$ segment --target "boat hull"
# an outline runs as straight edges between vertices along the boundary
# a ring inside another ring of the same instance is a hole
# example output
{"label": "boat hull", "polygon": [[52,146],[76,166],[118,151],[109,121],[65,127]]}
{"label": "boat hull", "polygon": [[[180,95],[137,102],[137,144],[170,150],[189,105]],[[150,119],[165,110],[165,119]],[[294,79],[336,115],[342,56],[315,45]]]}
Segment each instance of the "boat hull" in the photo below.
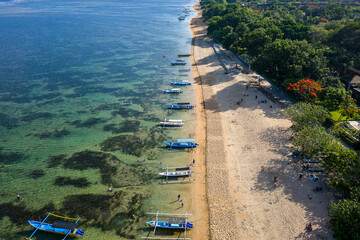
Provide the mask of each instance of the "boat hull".
{"label": "boat hull", "polygon": [[167,229],[182,230],[188,229],[193,227],[191,223],[188,222],[187,224],[170,224],[167,222],[157,221],[159,222],[153,221],[151,221],[146,223],[153,227],[154,227]]}
{"label": "boat hull", "polygon": [[42,224],[40,227],[40,223],[41,225],[41,222],[36,221],[28,220],[29,224],[35,228],[41,227],[37,230],[53,233],[65,235],[76,237],[79,236],[83,236],[79,234],[77,234],[78,230],[80,230],[82,232],[80,229],[76,229],[70,230],[71,232],[68,234],[68,231],[69,233],[69,229],[57,228],[52,226],[52,224],[46,223],[42,223]]}
{"label": "boat hull", "polygon": [[189,176],[194,173],[191,171],[177,171],[175,172],[164,172],[158,173],[162,176],[173,177],[175,177]]}
{"label": "boat hull", "polygon": [[185,110],[183,109],[187,110],[192,109],[195,107],[191,105],[170,105],[166,104],[166,106],[168,109],[179,110]]}
{"label": "boat hull", "polygon": [[171,142],[164,142],[165,145],[172,148],[195,148],[195,147],[199,145],[195,143],[187,143]]}

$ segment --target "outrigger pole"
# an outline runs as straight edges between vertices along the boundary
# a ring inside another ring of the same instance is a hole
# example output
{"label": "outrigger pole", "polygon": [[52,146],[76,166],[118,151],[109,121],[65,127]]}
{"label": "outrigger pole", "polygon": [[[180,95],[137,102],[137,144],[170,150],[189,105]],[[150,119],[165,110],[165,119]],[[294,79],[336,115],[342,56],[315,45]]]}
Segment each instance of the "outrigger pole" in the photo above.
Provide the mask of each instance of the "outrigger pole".
{"label": "outrigger pole", "polygon": [[[65,240],[69,234],[71,233],[72,230],[70,228],[68,232],[62,240]],[[80,219],[79,217],[75,223],[78,223]],[[66,219],[71,219],[71,218],[66,218]],[[65,217],[64,217],[65,218]],[[76,219],[76,218],[75,218]]]}
{"label": "outrigger pole", "polygon": [[37,231],[42,225],[51,214],[52,213],[48,213],[48,214],[45,218],[40,224],[34,231],[29,238],[24,237],[24,239],[31,240],[33,240],[30,238],[34,236],[34,235]]}

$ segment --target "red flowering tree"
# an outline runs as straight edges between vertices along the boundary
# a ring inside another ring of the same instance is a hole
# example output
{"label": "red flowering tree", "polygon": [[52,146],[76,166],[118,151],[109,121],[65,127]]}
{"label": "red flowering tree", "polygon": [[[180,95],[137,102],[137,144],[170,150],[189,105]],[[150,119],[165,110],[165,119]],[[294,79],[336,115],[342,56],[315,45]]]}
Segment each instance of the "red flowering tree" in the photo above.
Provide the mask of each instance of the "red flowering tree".
{"label": "red flowering tree", "polygon": [[345,98],[341,104],[340,103],[340,108],[341,114],[338,120],[339,122],[345,115],[346,119],[346,120],[350,118],[355,118],[356,120],[359,116],[359,111],[356,106],[354,99],[350,98]]}
{"label": "red flowering tree", "polygon": [[312,99],[314,98],[318,98],[318,97],[317,93],[321,91],[322,90],[321,83],[319,82],[317,82],[307,78],[304,79],[299,81],[295,83],[290,83],[286,90],[293,91],[299,94],[303,99],[307,101]]}

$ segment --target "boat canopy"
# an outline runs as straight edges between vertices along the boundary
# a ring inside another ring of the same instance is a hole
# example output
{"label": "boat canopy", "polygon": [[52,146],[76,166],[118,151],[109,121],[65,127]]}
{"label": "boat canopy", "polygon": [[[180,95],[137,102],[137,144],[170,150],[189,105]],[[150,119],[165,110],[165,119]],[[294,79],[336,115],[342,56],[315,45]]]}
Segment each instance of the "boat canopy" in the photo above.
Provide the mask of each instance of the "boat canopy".
{"label": "boat canopy", "polygon": [[184,218],[168,218],[168,223],[171,224],[184,224],[186,223],[186,219]]}
{"label": "boat canopy", "polygon": [[196,142],[195,141],[195,139],[178,139],[177,142],[184,143]]}
{"label": "boat canopy", "polygon": [[64,222],[56,220],[56,222],[55,220],[52,226],[56,228],[60,228],[72,230],[76,228],[78,224],[77,223],[69,222]]}

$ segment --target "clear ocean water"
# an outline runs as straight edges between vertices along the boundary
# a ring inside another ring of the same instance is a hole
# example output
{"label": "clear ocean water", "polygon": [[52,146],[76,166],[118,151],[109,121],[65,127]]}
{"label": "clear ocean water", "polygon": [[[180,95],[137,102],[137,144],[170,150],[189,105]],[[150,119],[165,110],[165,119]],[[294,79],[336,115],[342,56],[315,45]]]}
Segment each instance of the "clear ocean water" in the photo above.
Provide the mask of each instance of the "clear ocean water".
{"label": "clear ocean water", "polygon": [[[193,124],[195,111],[179,112],[165,110],[165,103],[184,101],[194,103],[195,93],[192,87],[182,87],[185,92],[178,96],[164,95],[161,90],[172,87],[167,83],[171,80],[182,80],[193,81],[191,72],[181,73],[179,68],[190,68],[189,58],[181,58],[187,62],[186,67],[170,66],[170,62],[176,60],[178,54],[190,52],[191,41],[190,20],[195,14],[191,7],[195,0],[114,0],[94,1],[6,0],[0,0],[0,231],[0,239],[20,239],[31,234],[32,230],[26,220],[43,218],[49,210],[56,214],[82,218],[79,227],[85,231],[84,239],[138,239],[152,234],[152,229],[146,226],[146,221],[154,220],[154,216],[149,216],[145,212],[158,212],[184,213],[190,210],[191,200],[188,195],[191,184],[180,184],[159,185],[162,180],[157,173],[167,166],[175,167],[188,165],[192,160],[191,153],[169,151],[161,147],[163,141],[169,138],[192,138],[194,134]],[[183,129],[163,130],[157,128],[158,121],[165,119],[184,119],[185,125]],[[32,239],[61,239],[60,236],[40,232]],[[160,231],[161,236],[181,236],[181,232]],[[184,21],[179,21],[177,17],[188,14]],[[185,206],[176,200],[179,193]],[[129,101],[133,105],[121,105]],[[15,195],[20,194],[20,201]]]}

